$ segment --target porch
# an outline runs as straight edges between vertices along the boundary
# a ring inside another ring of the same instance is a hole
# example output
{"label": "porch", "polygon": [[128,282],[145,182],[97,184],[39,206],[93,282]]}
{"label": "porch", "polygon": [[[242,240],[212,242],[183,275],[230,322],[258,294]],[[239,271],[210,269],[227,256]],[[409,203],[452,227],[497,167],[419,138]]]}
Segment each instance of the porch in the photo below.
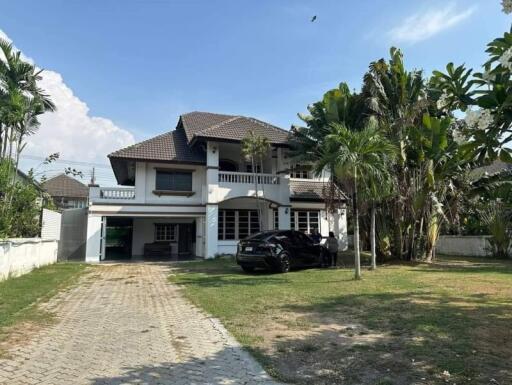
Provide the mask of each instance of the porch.
{"label": "porch", "polygon": [[86,262],[141,260],[150,261],[174,261],[187,260],[204,256],[204,213],[191,214],[167,214],[161,211],[157,214],[121,213],[91,211],[88,216]]}

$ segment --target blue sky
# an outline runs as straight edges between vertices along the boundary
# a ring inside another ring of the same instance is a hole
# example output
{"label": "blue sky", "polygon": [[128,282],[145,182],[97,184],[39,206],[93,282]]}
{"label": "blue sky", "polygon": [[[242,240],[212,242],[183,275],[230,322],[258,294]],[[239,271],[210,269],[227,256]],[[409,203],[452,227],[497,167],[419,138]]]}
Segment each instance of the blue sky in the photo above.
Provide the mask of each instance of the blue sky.
{"label": "blue sky", "polygon": [[[179,114],[194,110],[250,115],[286,128],[297,122],[296,113],[305,111],[307,105],[319,99],[325,91],[344,81],[357,89],[370,61],[387,56],[390,45],[402,47],[408,68],[424,68],[427,74],[451,61],[476,67],[485,60],[484,48],[487,42],[510,28],[510,16],[502,14],[499,0],[477,0],[439,1],[435,0],[309,1],[261,0],[257,1],[91,0],[47,0],[43,2],[3,0],[0,28],[25,55],[33,59],[37,65],[61,75],[62,81],[86,107],[87,116],[102,119],[102,126],[111,124],[117,128],[106,132],[125,136],[119,143],[143,139],[174,128]],[[104,162],[107,148],[100,147],[97,152],[83,152],[79,144],[62,142],[66,158]],[[35,145],[26,150],[35,154],[46,150],[45,146]],[[318,20],[309,22],[315,14]],[[69,131],[74,129],[70,121]]]}

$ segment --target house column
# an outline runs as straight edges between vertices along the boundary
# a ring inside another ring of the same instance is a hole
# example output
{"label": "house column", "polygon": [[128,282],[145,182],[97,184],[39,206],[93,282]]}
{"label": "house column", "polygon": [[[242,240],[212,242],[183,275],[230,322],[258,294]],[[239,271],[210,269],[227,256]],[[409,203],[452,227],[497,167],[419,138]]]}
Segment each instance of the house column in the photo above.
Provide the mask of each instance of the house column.
{"label": "house column", "polygon": [[205,230],[205,244],[206,248],[205,253],[205,259],[214,258],[218,251],[218,204],[208,204],[206,207]]}
{"label": "house column", "polygon": [[87,231],[86,252],[85,261],[91,263],[95,263],[100,262],[100,257],[102,253],[103,241],[102,243],[103,219],[101,216],[94,216],[88,215]]}
{"label": "house column", "polygon": [[205,250],[204,254],[205,258],[213,258],[218,252],[218,196],[217,198],[219,171],[219,148],[218,143],[209,141],[207,141],[207,199],[206,206],[205,229],[204,233],[205,239]]}
{"label": "house column", "polygon": [[279,176],[280,188],[280,197],[279,201],[280,205],[278,208],[278,222],[280,230],[289,230],[291,226],[290,225],[291,203],[290,205],[290,186],[289,184],[290,180],[289,159],[285,153],[285,149],[281,148],[277,148],[277,172]]}
{"label": "house column", "polygon": [[204,217],[201,216],[196,218],[196,238],[195,255],[199,257],[204,257],[205,238],[204,233]]}
{"label": "house column", "polygon": [[278,211],[278,215],[279,229],[282,230],[289,230],[290,228],[290,215],[291,207],[289,206],[279,206]]}

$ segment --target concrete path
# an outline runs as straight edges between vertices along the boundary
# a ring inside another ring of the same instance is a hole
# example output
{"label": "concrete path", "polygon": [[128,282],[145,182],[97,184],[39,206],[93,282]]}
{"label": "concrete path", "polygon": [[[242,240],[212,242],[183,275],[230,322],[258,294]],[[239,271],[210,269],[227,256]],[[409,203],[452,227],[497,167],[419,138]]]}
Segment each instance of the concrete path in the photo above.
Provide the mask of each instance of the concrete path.
{"label": "concrete path", "polygon": [[50,384],[54,385],[87,384],[95,385],[132,384],[170,384],[175,385],[214,384],[275,384],[251,356],[242,350],[219,322],[205,315],[184,299],[176,285],[168,283],[169,266],[154,264],[99,265],[91,274],[85,275],[76,287],[55,297],[46,307],[57,315],[57,323],[30,336],[29,340],[12,347],[8,354],[8,359],[0,360],[0,384]]}

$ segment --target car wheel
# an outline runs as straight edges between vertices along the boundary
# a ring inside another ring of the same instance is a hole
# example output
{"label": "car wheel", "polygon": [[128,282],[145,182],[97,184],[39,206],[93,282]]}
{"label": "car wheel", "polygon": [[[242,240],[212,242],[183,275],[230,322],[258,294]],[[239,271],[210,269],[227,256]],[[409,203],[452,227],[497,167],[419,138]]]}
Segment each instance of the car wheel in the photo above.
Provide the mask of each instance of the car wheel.
{"label": "car wheel", "polygon": [[281,273],[285,273],[289,272],[291,263],[290,261],[290,257],[288,253],[284,252],[279,255],[279,264],[277,270]]}
{"label": "car wheel", "polygon": [[245,265],[241,265],[242,270],[247,273],[251,273],[255,271],[255,268],[252,266]]}

